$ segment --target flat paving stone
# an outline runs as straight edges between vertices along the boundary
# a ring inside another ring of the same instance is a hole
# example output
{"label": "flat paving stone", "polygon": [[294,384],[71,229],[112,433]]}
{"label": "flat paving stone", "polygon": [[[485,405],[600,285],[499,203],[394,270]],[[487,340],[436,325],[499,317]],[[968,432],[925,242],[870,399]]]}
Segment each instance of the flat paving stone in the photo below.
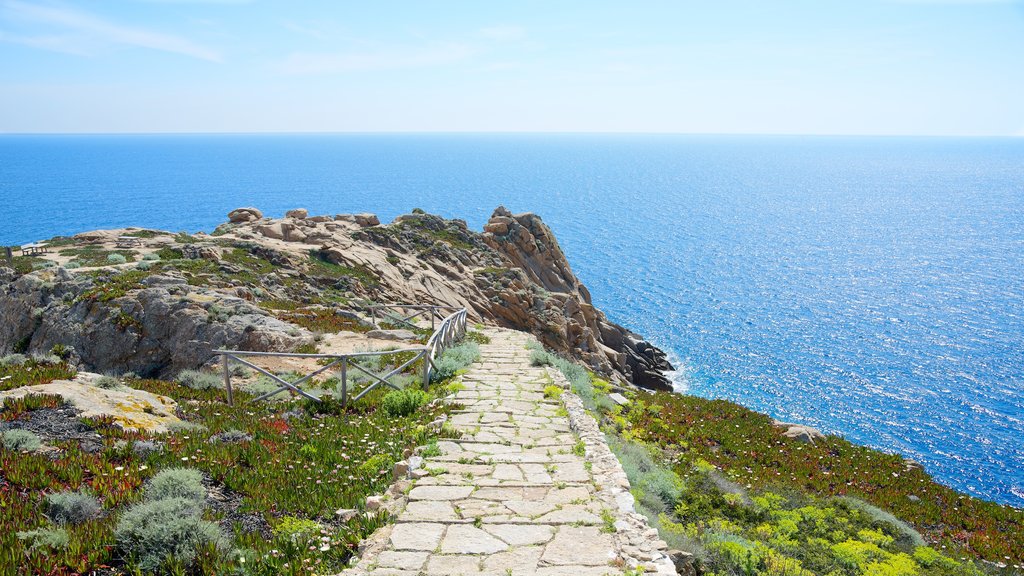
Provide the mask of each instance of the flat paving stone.
{"label": "flat paving stone", "polygon": [[491,554],[508,549],[508,544],[481,529],[471,525],[451,525],[448,530],[441,544],[441,552],[445,554]]}
{"label": "flat paving stone", "polygon": [[410,492],[408,497],[412,500],[433,500],[437,501],[456,500],[467,498],[474,491],[474,486],[431,486],[416,486]]}
{"label": "flat paving stone", "polygon": [[606,566],[615,556],[611,535],[601,533],[597,527],[579,527],[567,526],[559,529],[550,543],[546,546],[541,559],[543,563],[550,565],[571,565]]}
{"label": "flat paving stone", "polygon": [[433,551],[438,545],[447,528],[446,524],[432,523],[404,523],[395,525],[390,536],[391,547],[396,550],[410,550]]}
{"label": "flat paving stone", "polygon": [[554,528],[546,525],[526,524],[488,524],[483,527],[484,530],[512,546],[521,546],[547,543],[552,537],[554,533]]}
{"label": "flat paving stone", "polygon": [[416,572],[420,570],[425,564],[430,553],[425,551],[420,552],[408,551],[384,550],[378,557],[377,562],[377,566],[383,568],[391,568]]}

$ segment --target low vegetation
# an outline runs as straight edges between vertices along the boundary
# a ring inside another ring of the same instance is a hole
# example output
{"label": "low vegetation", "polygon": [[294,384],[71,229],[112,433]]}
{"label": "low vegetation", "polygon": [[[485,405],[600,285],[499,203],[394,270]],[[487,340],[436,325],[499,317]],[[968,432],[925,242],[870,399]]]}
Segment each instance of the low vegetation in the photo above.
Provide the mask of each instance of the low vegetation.
{"label": "low vegetation", "polygon": [[645,515],[671,548],[691,553],[697,574],[748,576],[756,575],[829,576],[979,576],[1007,565],[1011,574],[1024,560],[1024,512],[971,498],[934,482],[924,471],[897,456],[862,447],[833,436],[812,444],[784,437],[768,417],[728,402],[664,393],[627,393],[632,401],[623,408],[606,398],[612,386],[575,364],[535,346],[531,355],[532,364],[559,367],[588,409],[597,416],[629,478],[638,511]]}
{"label": "low vegetation", "polygon": [[[5,401],[0,417],[8,428],[0,445],[0,574],[86,574],[109,567],[121,574],[245,574],[260,575],[336,573],[342,570],[359,541],[387,521],[385,513],[362,511],[367,495],[382,493],[391,484],[390,470],[406,449],[428,444],[435,437],[427,425],[449,408],[431,400],[449,388],[443,380],[424,390],[415,375],[398,375],[399,392],[379,387],[345,410],[331,393],[332,381],[318,382],[326,401],[317,403],[283,393],[281,401],[252,403],[253,394],[242,387],[236,391],[234,407],[225,404],[220,378],[208,372],[184,372],[176,382],[123,378],[124,385],[173,398],[185,423],[164,434],[128,432],[116,427],[111,418],[80,419],[80,425],[99,437],[100,449],[81,445],[79,437],[39,436],[22,429],[37,412],[62,406],[56,396],[35,396]],[[7,378],[23,384],[53,378],[60,363],[44,365],[29,358],[14,358],[0,367]],[[469,343],[437,358],[454,375],[479,355]],[[409,359],[396,355],[366,361],[371,369],[385,369]],[[336,515],[338,509],[357,509],[353,517]],[[354,377],[353,387],[366,386],[370,380]]]}

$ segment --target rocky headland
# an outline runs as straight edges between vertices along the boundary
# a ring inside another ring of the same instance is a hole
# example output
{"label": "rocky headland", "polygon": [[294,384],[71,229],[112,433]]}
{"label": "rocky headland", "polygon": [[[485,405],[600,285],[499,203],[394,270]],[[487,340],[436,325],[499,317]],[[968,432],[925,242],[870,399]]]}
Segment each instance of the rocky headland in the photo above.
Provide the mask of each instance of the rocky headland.
{"label": "rocky headland", "polygon": [[46,242],[47,253],[17,259],[13,268],[0,268],[0,351],[47,353],[56,345],[69,347],[74,361],[87,371],[165,376],[209,363],[217,347],[262,351],[289,351],[312,343],[317,333],[369,329],[369,306],[392,303],[438,304],[467,307],[474,321],[531,332],[547,347],[575,360],[618,384],[656,390],[672,389],[663,372],[671,369],[663,352],[623,326],[610,321],[592,302],[588,291],[575,275],[550,228],[535,213],[514,214],[500,206],[480,232],[470,230],[464,221],[414,211],[384,225],[372,214],[309,215],[305,209],[290,210],[284,218],[267,218],[256,208],[236,208],[212,234],[185,234],[135,228],[87,232]]}

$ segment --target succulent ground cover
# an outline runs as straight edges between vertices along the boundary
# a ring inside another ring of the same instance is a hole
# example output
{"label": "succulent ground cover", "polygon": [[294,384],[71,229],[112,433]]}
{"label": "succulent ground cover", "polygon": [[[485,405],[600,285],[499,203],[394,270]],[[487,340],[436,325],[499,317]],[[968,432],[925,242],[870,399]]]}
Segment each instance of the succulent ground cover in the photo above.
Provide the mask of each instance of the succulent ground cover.
{"label": "succulent ground cover", "polygon": [[[31,452],[0,447],[0,574],[85,574],[97,570],[119,573],[313,574],[339,572],[360,540],[388,520],[383,514],[373,512],[337,515],[342,509],[362,509],[367,495],[383,492],[391,482],[391,467],[410,448],[427,443],[434,432],[427,425],[449,407],[429,400],[446,389],[444,381],[423,393],[410,377],[408,392],[375,391],[344,411],[339,402],[312,403],[298,399],[250,404],[252,395],[239,390],[234,407],[225,404],[223,391],[156,380],[126,379],[126,385],[175,398],[184,425],[167,434],[129,433],[113,425],[112,419],[78,419],[102,440],[91,445],[57,437],[42,437],[43,449]],[[16,429],[41,409],[61,406],[59,397],[30,397],[5,403],[0,414],[5,427]],[[5,374],[26,383],[44,372],[37,365],[26,362],[4,366]],[[172,471],[171,480],[153,480],[162,471]],[[174,558],[161,561],[163,550],[177,551]],[[184,543],[166,534],[189,535]],[[98,512],[91,507],[92,496],[100,505]],[[160,525],[160,534],[149,528]]]}
{"label": "succulent ground cover", "polygon": [[769,417],[728,402],[667,393],[631,393],[629,404],[620,408],[607,397],[612,386],[577,365],[537,348],[530,357],[533,364],[559,367],[589,410],[599,416],[612,448],[629,476],[639,512],[645,514],[671,547],[693,554],[698,573],[751,576],[755,574],[855,576],[978,575],[988,572],[1019,574],[1024,552],[1024,512],[965,496],[933,481],[925,472],[897,455],[887,454],[831,436],[811,444],[784,437]]}

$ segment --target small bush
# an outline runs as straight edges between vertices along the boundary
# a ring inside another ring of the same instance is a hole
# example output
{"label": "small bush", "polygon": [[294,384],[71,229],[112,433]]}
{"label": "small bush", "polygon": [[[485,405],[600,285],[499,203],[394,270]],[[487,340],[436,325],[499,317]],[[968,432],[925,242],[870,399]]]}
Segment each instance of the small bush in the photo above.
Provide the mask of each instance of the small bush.
{"label": "small bush", "polygon": [[67,548],[69,544],[69,537],[67,531],[61,527],[43,527],[34,530],[17,532],[17,538],[30,543],[29,545],[30,549],[35,550],[46,548],[56,550],[62,550]]}
{"label": "small bush", "polygon": [[201,520],[201,507],[194,501],[183,498],[167,498],[142,503],[132,507],[122,515],[115,529],[115,538],[123,553],[145,571],[156,571],[169,560],[188,565],[195,560],[198,548],[211,546],[223,549],[227,549],[227,540],[216,524]]}
{"label": "small bush", "polygon": [[154,441],[137,440],[132,443],[132,450],[137,456],[144,457],[151,453],[156,452],[161,450],[161,446]]}
{"label": "small bush", "polygon": [[20,452],[23,451],[34,451],[40,448],[42,444],[41,439],[35,434],[27,430],[15,429],[2,432],[2,441],[3,445],[7,450]]}
{"label": "small bush", "polygon": [[564,391],[561,387],[554,385],[549,385],[544,387],[543,392],[545,398],[552,399],[559,399]]}
{"label": "small bush", "polygon": [[215,374],[196,370],[183,370],[178,375],[175,381],[179,384],[195,390],[206,390],[219,388],[222,384],[222,379]]}
{"label": "small bush", "polygon": [[75,261],[70,261],[65,264],[62,266],[66,269],[76,269],[81,268],[81,264],[79,262]]}
{"label": "small bush", "polygon": [[236,377],[245,378],[252,377],[253,371],[242,365],[236,364],[230,367],[230,372],[231,376]]}
{"label": "small bush", "polygon": [[553,358],[551,354],[541,350],[532,350],[530,357],[530,362],[531,366],[539,367],[542,366],[549,366],[553,364]]}
{"label": "small bush", "polygon": [[62,344],[55,344],[50,351],[51,354],[63,360],[68,359],[74,351],[73,347]]}
{"label": "small bush", "polygon": [[248,441],[252,440],[252,436],[242,431],[231,429],[211,437],[210,441],[217,441],[227,443],[234,443]]}
{"label": "small bush", "polygon": [[850,497],[840,497],[839,499],[851,508],[859,510],[870,519],[875,526],[887,528],[895,536],[896,544],[905,549],[914,549],[927,545],[922,536],[912,527],[892,514],[861,500]]}
{"label": "small bush", "polygon": [[444,351],[439,357],[435,359],[435,369],[431,374],[431,378],[432,382],[442,382],[455,377],[458,371],[467,367],[479,359],[480,355],[479,350],[479,346],[473,342],[466,342],[456,346],[452,347]]}
{"label": "small bush", "polygon": [[288,539],[293,542],[303,544],[319,534],[321,528],[320,524],[312,520],[290,516],[286,516],[281,518],[279,523],[272,529],[276,537]]}
{"label": "small bush", "polygon": [[128,261],[125,256],[121,254],[116,253],[112,253],[107,256],[107,261],[113,264],[122,264]]}
{"label": "small bush", "polygon": [[46,515],[53,522],[60,525],[71,525],[80,524],[97,517],[102,509],[99,500],[95,497],[82,491],[77,492],[65,491],[51,494],[46,497]]}
{"label": "small bush", "polygon": [[145,498],[151,501],[172,498],[181,498],[200,503],[206,499],[206,488],[202,485],[203,476],[198,470],[183,468],[172,468],[163,470],[150,479],[145,490]]}
{"label": "small bush", "polygon": [[391,460],[389,456],[385,454],[376,454],[361,464],[358,468],[359,471],[362,475],[371,477],[376,476],[383,470],[387,470],[391,465]]}
{"label": "small bush", "polygon": [[94,385],[100,388],[109,390],[118,388],[120,385],[120,381],[116,377],[110,376],[104,376],[95,381]]}
{"label": "small bush", "polygon": [[34,361],[39,364],[53,365],[57,364],[61,362],[61,358],[51,353],[44,354],[32,354],[30,358]]}
{"label": "small bush", "polygon": [[24,354],[14,353],[15,354],[10,354],[0,358],[0,366],[19,366],[24,364],[28,359]]}
{"label": "small bush", "polygon": [[158,261],[161,259],[160,255],[154,252],[153,252],[145,254],[142,258],[142,260],[147,261]]}
{"label": "small bush", "polygon": [[397,417],[408,416],[414,412],[429,400],[429,395],[424,391],[407,388],[402,390],[392,391],[386,394],[383,399],[381,405],[382,409],[390,415]]}
{"label": "small bush", "polygon": [[481,332],[473,330],[468,330],[464,337],[466,341],[473,342],[479,344],[490,344],[491,340],[489,336]]}

